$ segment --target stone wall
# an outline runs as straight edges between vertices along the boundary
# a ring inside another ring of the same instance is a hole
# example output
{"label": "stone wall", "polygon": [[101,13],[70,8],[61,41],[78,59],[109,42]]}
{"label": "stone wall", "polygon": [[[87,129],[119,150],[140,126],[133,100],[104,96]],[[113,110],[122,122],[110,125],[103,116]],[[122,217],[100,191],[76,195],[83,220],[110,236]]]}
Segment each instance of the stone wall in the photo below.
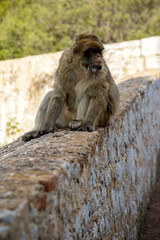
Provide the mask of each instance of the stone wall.
{"label": "stone wall", "polygon": [[129,80],[119,84],[119,87],[121,99],[119,112],[111,122],[110,127],[106,128],[101,128],[92,133],[83,132],[59,131],[25,143],[20,140],[1,148],[0,157],[0,174],[1,178],[0,185],[0,240],[20,240],[24,239],[31,240],[40,240],[103,239],[107,239],[118,240],[122,239],[135,240],[138,236],[140,221],[149,198],[150,193],[154,186],[156,178],[157,162],[157,156],[160,149],[160,78],[148,77],[142,77]]}
{"label": "stone wall", "polygon": [[[12,140],[19,135],[11,135],[14,126],[23,131],[24,132],[33,128],[36,111],[40,103],[46,92],[50,90],[53,84],[54,74],[58,64],[58,62],[61,52],[57,53],[53,53],[27,57],[19,59],[3,61],[0,62],[0,120],[1,138],[0,142],[4,143]],[[105,45],[104,57],[106,60],[111,70],[114,79],[118,82],[122,79],[126,78],[147,70],[160,68],[160,36],[138,40],[113,44]],[[6,124],[12,124],[12,128],[9,126],[6,133]],[[14,132],[18,132],[16,128]]]}

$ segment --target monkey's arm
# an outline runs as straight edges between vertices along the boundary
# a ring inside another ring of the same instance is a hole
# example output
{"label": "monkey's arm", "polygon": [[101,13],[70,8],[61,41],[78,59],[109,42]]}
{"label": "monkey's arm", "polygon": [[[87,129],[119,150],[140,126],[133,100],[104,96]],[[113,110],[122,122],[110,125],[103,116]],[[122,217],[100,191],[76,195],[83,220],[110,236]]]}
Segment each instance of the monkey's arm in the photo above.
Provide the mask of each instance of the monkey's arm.
{"label": "monkey's arm", "polygon": [[106,107],[106,102],[104,98],[96,99],[98,98],[91,98],[89,102],[88,108],[85,119],[84,120],[82,124],[78,129],[80,131],[86,131],[91,132],[95,130],[97,126],[97,124],[102,116],[104,116],[105,111]]}
{"label": "monkey's arm", "polygon": [[107,77],[106,79],[109,84],[110,87],[108,93],[108,98],[107,111],[107,115],[113,116],[111,115],[113,115],[117,112],[119,105],[120,101],[120,97],[118,88],[115,82],[112,77],[110,72],[108,68],[108,72]]}

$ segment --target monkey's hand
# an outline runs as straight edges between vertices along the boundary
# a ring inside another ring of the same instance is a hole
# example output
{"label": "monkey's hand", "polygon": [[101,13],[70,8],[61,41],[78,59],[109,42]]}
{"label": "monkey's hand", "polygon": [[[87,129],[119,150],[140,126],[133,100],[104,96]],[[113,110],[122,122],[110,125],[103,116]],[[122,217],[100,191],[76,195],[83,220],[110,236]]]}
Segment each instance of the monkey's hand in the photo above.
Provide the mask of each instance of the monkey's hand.
{"label": "monkey's hand", "polygon": [[72,120],[69,124],[70,129],[72,130],[85,131],[92,132],[93,131],[93,127],[86,122],[85,122],[82,120]]}
{"label": "monkey's hand", "polygon": [[53,132],[53,130],[34,130],[26,133],[22,136],[22,140],[25,142],[29,141],[33,139],[41,137],[43,135],[47,134],[51,132]]}
{"label": "monkey's hand", "polygon": [[79,129],[77,128],[80,128],[82,126],[83,122],[83,120],[75,120],[77,119],[73,120],[70,122],[69,123],[69,127],[72,131],[77,130]]}

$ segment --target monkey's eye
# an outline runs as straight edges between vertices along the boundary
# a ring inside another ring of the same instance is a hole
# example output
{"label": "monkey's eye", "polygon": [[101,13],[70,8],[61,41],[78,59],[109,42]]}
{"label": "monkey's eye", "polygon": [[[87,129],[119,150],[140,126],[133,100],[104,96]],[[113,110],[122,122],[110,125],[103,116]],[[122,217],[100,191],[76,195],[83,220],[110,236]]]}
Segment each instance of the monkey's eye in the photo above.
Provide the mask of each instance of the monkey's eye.
{"label": "monkey's eye", "polygon": [[84,55],[87,57],[93,54],[93,51],[92,50],[88,50],[86,51],[85,51]]}
{"label": "monkey's eye", "polygon": [[85,57],[89,58],[93,56],[93,55],[100,54],[102,57],[102,52],[100,50],[90,49],[86,51],[84,55],[85,55]]}

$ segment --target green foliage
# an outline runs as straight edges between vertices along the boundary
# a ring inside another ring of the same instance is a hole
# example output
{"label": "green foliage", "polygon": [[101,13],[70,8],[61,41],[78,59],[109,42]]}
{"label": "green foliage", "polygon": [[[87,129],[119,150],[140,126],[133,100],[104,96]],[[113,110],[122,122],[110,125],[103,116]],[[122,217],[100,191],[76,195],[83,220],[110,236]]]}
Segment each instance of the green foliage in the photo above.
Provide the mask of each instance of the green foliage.
{"label": "green foliage", "polygon": [[17,122],[15,117],[13,118],[14,117],[10,118],[8,122],[6,124],[6,130],[7,136],[11,137],[10,136],[14,137],[16,135],[21,133],[20,124],[21,123]]}
{"label": "green foliage", "polygon": [[98,36],[103,43],[117,42],[151,36],[152,35],[160,35],[160,11],[159,0],[103,0],[105,1],[97,0],[66,0],[6,0],[0,0],[0,60],[5,59],[56,51],[65,49],[72,44],[73,39],[77,34],[84,33],[90,33],[98,35]]}

